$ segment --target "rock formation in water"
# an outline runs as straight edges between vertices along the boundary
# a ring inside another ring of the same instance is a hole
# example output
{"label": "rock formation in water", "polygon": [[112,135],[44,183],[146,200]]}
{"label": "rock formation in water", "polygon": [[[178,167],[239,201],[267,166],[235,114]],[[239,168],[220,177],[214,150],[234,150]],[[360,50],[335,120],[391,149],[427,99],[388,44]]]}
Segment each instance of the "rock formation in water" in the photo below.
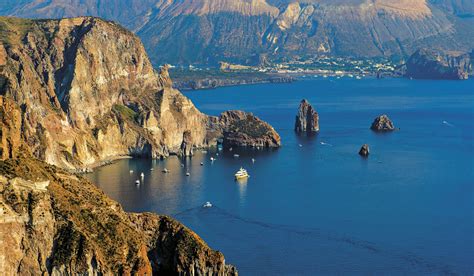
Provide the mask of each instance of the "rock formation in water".
{"label": "rock formation in water", "polygon": [[35,157],[48,163],[72,170],[94,166],[104,161],[128,155],[154,158],[165,157],[171,154],[190,155],[194,148],[209,147],[208,132],[208,117],[197,110],[192,102],[172,87],[167,65],[163,66],[159,73],[155,72],[139,39],[133,34],[114,23],[95,18],[83,17],[57,20],[27,20],[15,18],[0,18],[0,27],[7,32],[0,32],[0,98],[2,115],[0,119],[2,131],[0,148],[2,158],[14,158],[18,152],[16,146],[21,139]]}
{"label": "rock formation in water", "polygon": [[222,139],[223,146],[227,148],[232,147],[259,147],[276,148],[281,145],[281,140],[279,134],[274,130],[272,126],[252,114],[241,111],[227,111],[222,113],[219,117],[211,117],[209,122],[211,131],[209,131],[209,140]]}
{"label": "rock formation in water", "polygon": [[313,133],[319,131],[319,116],[315,109],[311,105],[306,99],[303,99],[300,104],[298,110],[298,114],[296,115],[295,126],[295,131],[299,133],[304,132]]}
{"label": "rock formation in water", "polygon": [[395,130],[395,128],[393,122],[389,119],[387,115],[381,115],[374,119],[374,120],[371,126],[371,129],[375,131],[391,131]]}
{"label": "rock formation in water", "polygon": [[364,144],[364,146],[363,144],[359,152],[359,155],[366,157],[369,155],[369,146],[368,144]]}
{"label": "rock formation in water", "polygon": [[0,161],[0,212],[2,219],[0,226],[2,245],[0,256],[2,263],[0,270],[3,275],[167,275],[237,275],[236,268],[226,264],[222,253],[212,250],[193,232],[172,218],[148,213],[126,213],[117,202],[110,199],[91,183],[82,177],[74,175],[38,160],[26,157]]}
{"label": "rock formation in water", "polygon": [[438,79],[461,80],[467,79],[474,69],[471,60],[470,54],[466,53],[452,52],[424,49],[420,49],[409,58],[406,64],[406,75],[411,78],[418,79]]}

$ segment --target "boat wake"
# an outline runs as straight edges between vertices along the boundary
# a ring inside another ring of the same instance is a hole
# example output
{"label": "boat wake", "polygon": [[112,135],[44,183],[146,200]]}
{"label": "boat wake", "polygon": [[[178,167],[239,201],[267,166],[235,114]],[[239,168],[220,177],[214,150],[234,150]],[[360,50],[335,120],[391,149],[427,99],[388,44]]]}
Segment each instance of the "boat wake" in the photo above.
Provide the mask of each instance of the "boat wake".
{"label": "boat wake", "polygon": [[326,146],[332,146],[334,145],[324,142],[320,142],[321,145]]}
{"label": "boat wake", "polygon": [[443,121],[442,123],[447,126],[452,127],[454,127],[454,125],[446,121]]}
{"label": "boat wake", "polygon": [[[264,239],[276,241],[289,238],[298,244],[292,246],[307,246],[311,244],[319,245],[334,242],[347,246],[353,250],[362,250],[378,256],[384,259],[395,259],[410,267],[410,271],[417,271],[422,273],[457,274],[450,266],[440,263],[440,260],[430,260],[413,253],[400,250],[368,241],[359,239],[352,236],[329,231],[318,228],[305,227],[271,223],[250,219],[233,214],[213,204],[212,208],[204,208],[200,206],[188,209],[173,215],[172,216],[182,221],[197,221],[201,227],[211,228],[213,233],[219,233],[218,229],[213,228],[224,227],[216,225],[225,225],[225,230],[223,230],[227,239],[236,240],[241,239],[245,240],[250,239],[256,235],[263,235],[262,243],[272,242]],[[246,229],[238,232],[238,236],[234,237],[229,237],[228,228],[235,229]]]}

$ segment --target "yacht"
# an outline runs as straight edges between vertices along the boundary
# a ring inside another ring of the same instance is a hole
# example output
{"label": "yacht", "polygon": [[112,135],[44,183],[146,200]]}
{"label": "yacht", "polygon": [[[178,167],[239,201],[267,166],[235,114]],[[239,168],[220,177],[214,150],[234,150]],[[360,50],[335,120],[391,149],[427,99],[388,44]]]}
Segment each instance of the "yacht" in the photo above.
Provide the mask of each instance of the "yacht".
{"label": "yacht", "polygon": [[203,208],[208,208],[212,207],[212,205],[209,201],[207,202],[203,205]]}
{"label": "yacht", "polygon": [[240,168],[240,170],[236,173],[235,174],[235,179],[239,179],[248,178],[249,176],[246,170],[242,168]]}

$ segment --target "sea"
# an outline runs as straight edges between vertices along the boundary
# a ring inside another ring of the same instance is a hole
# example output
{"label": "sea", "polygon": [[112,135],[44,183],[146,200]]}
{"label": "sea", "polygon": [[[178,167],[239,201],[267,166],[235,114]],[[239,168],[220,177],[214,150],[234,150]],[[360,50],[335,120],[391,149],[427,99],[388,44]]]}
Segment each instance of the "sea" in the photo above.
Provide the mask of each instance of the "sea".
{"label": "sea", "polygon": [[[179,159],[176,155],[164,160],[126,159],[98,169],[88,176],[96,185],[130,212],[154,212],[174,217],[202,237],[210,247],[223,253],[227,263],[235,265],[241,275],[474,275],[474,81],[441,81],[394,78],[382,79],[314,78],[287,84],[263,84],[184,92],[201,111],[210,115],[217,115],[226,110],[245,110],[270,123],[281,136],[282,146],[277,150],[236,148],[231,151],[217,148],[206,151],[197,150],[192,158]],[[316,135],[298,134],[293,131],[299,102],[307,98],[320,115],[320,132]],[[369,129],[374,117],[386,113],[398,129],[389,133],[375,133]],[[241,167],[247,169],[250,176],[246,181],[234,181],[234,175]],[[364,158],[357,154],[364,143],[370,146],[370,157]],[[140,185],[134,185],[143,171],[144,177]],[[202,207],[208,201],[213,207]]]}

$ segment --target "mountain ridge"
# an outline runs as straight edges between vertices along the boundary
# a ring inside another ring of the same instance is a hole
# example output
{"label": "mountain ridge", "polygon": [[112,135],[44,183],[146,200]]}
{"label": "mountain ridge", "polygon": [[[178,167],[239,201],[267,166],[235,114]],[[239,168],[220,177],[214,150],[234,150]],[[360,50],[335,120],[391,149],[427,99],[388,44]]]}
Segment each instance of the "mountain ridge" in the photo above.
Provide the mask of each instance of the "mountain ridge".
{"label": "mountain ridge", "polygon": [[[474,47],[473,35],[474,29],[469,20],[469,16],[474,16],[474,3],[452,0],[418,0],[414,1],[402,0],[391,1],[385,0],[340,0],[336,1],[320,0],[226,0],[212,1],[208,0],[132,1],[128,9],[125,0],[114,0],[104,1],[90,0],[82,2],[58,0],[12,3],[0,13],[23,17],[58,17],[84,15],[99,16],[122,23],[141,37],[155,67],[161,63],[184,64],[216,64],[221,61],[225,61],[246,64],[255,64],[264,56],[271,61],[275,61],[319,55],[365,57],[397,57],[406,58],[419,48],[431,46],[447,50],[459,50],[468,51]],[[104,3],[112,4],[110,10],[105,7]]]}

